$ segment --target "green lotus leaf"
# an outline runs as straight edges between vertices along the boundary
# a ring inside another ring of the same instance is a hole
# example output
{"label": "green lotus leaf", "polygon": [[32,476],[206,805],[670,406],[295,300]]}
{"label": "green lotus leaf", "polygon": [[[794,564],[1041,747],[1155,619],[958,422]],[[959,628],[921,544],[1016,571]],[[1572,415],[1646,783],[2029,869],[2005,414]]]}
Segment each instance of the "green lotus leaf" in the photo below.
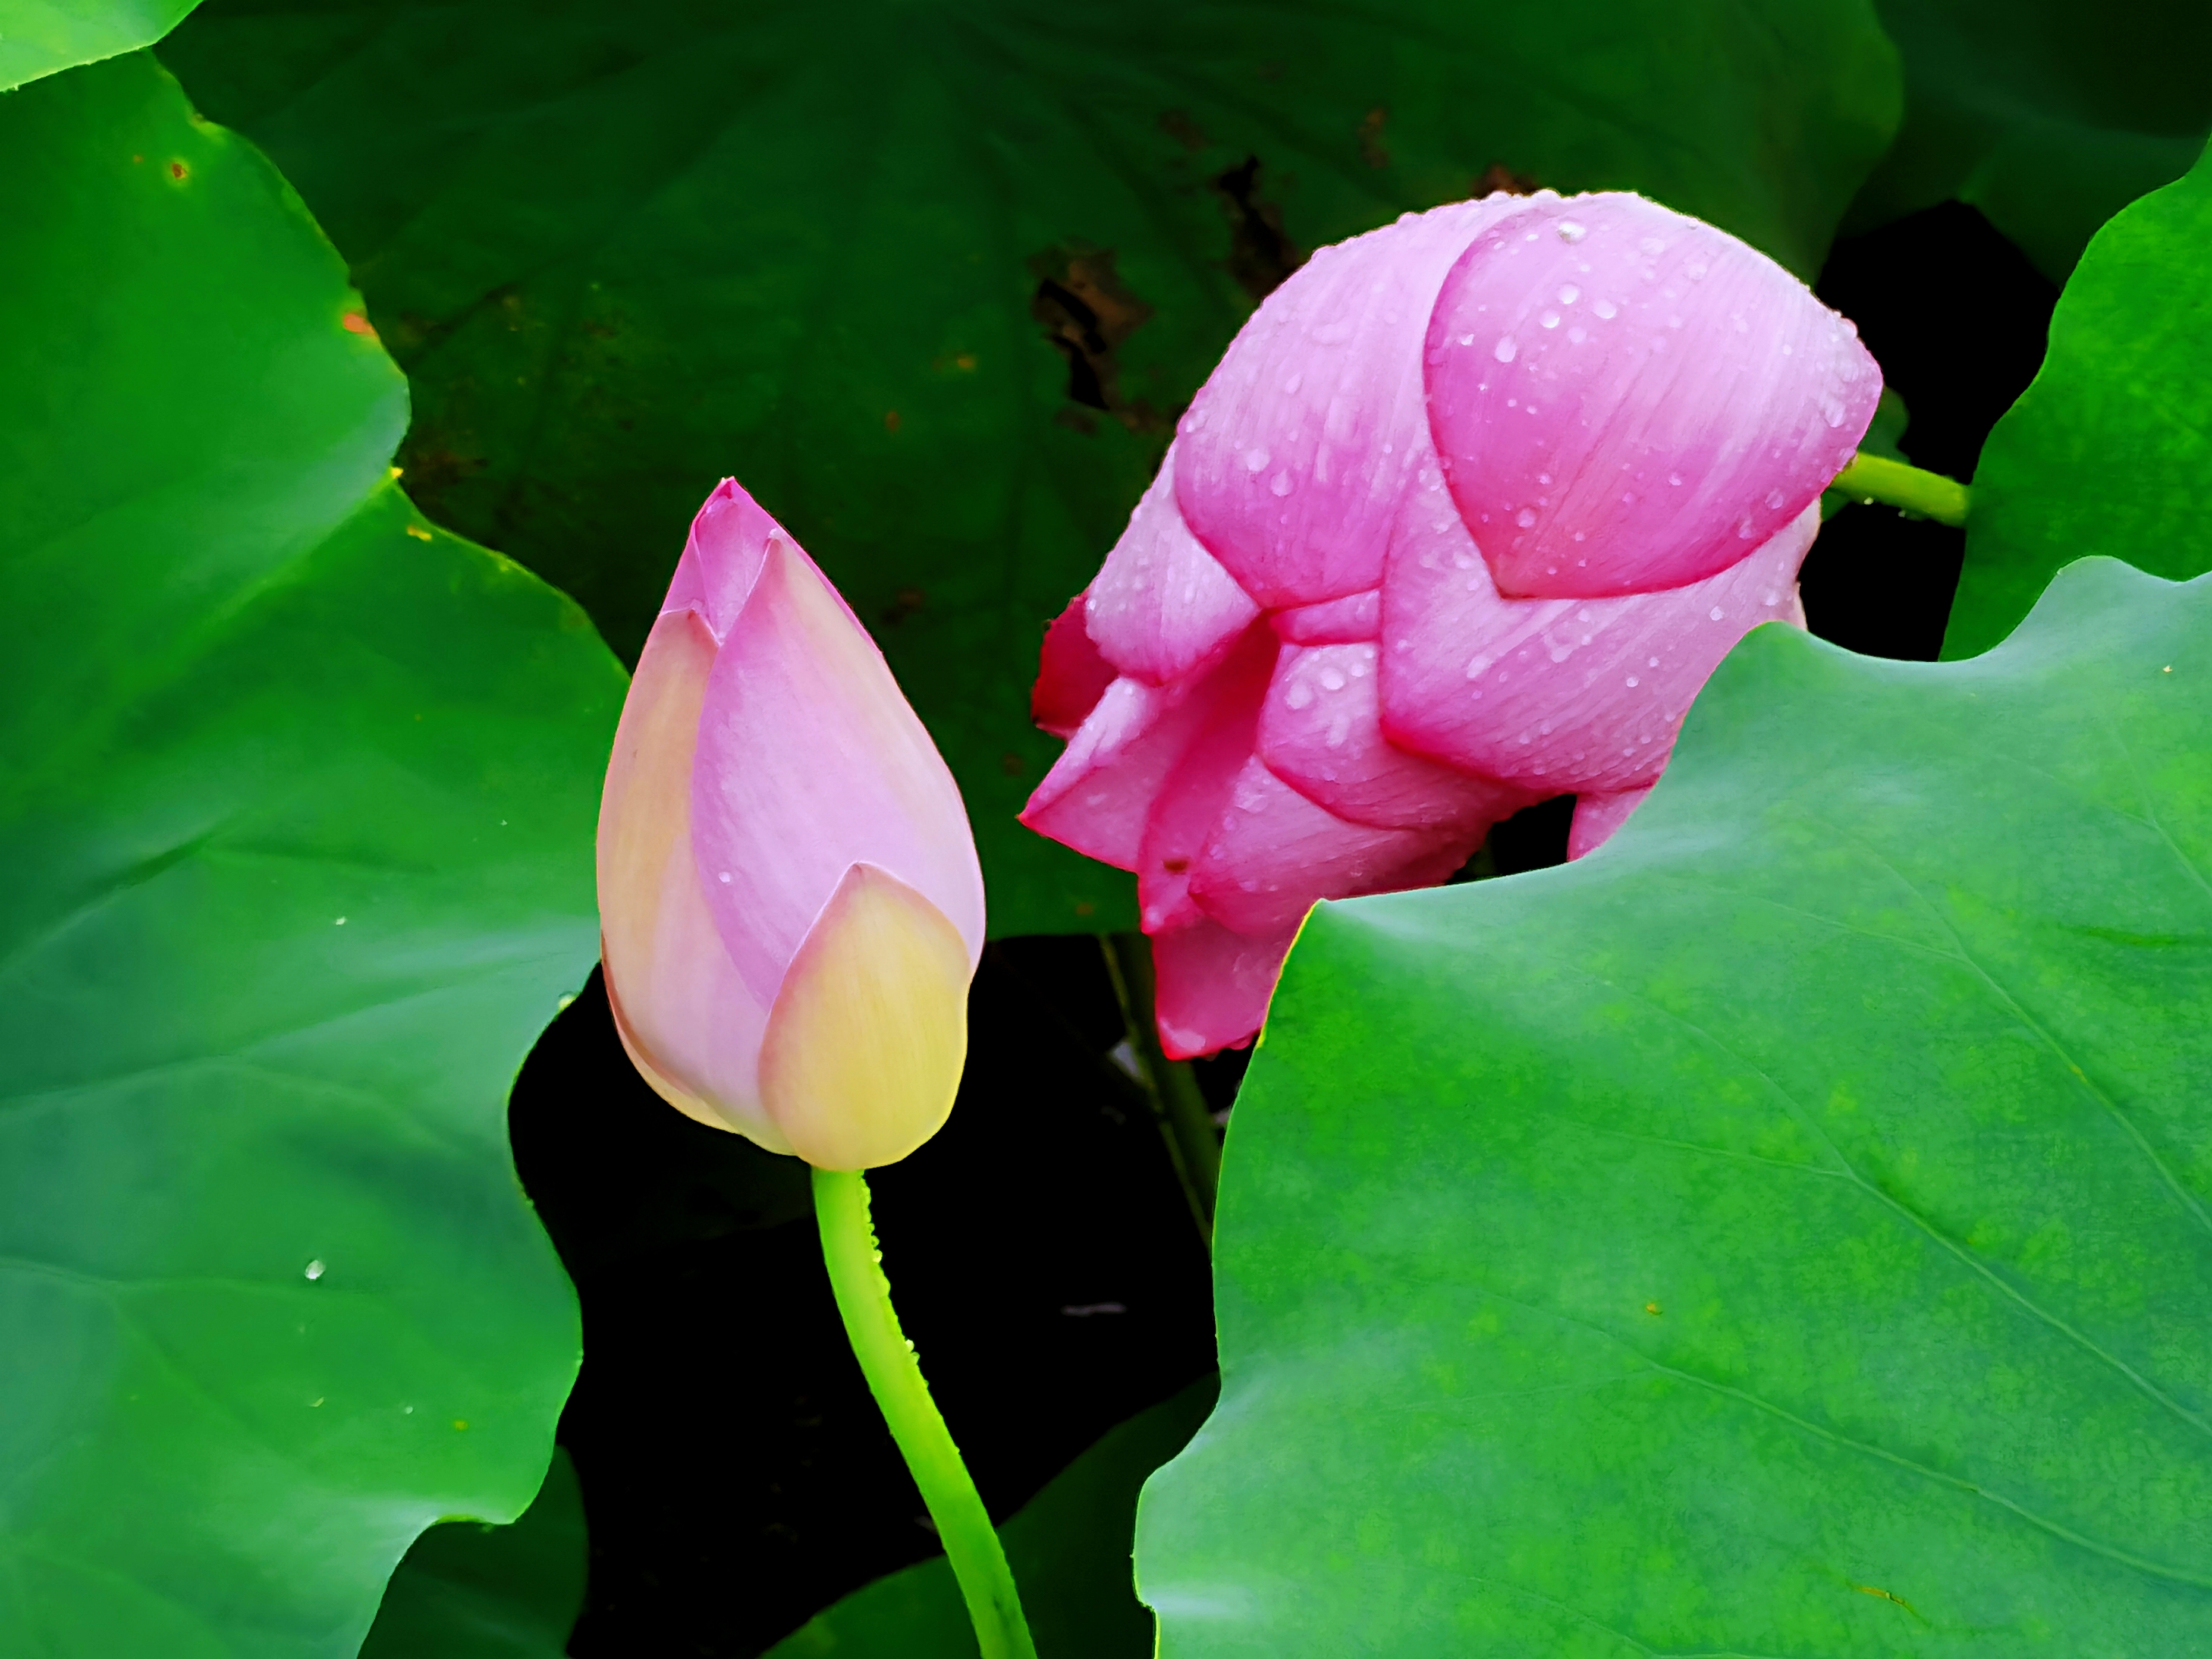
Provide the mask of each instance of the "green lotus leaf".
{"label": "green lotus leaf", "polygon": [[[1902,52],[1907,94],[1905,119],[1894,148],[1869,180],[1844,226],[1859,231],[1953,197],[1973,204],[2055,281],[2063,282],[2096,228],[2130,201],[2179,177],[2194,161],[2212,125],[2212,11],[2197,0],[2113,0],[2091,6],[2071,0],[1875,0],[1882,20]],[[1971,307],[1971,293],[1936,297]]]}
{"label": "green lotus leaf", "polygon": [[581,1492],[573,1465],[565,1449],[556,1449],[543,1488],[525,1514],[506,1526],[458,1520],[434,1526],[416,1539],[388,1583],[374,1624],[361,1650],[361,1659],[562,1659],[584,1601],[588,1550]]}
{"label": "green lotus leaf", "polygon": [[[1150,1659],[1155,1622],[1131,1590],[1130,1551],[1139,1491],[1147,1475],[1185,1446],[1214,1401],[1218,1383],[1211,1376],[1114,1428],[1074,1461],[1001,1528],[1001,1536],[1039,1651],[1053,1659]],[[977,1642],[947,1560],[939,1555],[884,1577],[842,1599],[769,1650],[767,1659],[977,1659]]]}
{"label": "green lotus leaf", "polygon": [[0,91],[60,70],[133,51],[157,41],[191,9],[197,0],[0,0]]}
{"label": "green lotus leaf", "polygon": [[1339,1655],[1583,1659],[1694,1655],[2108,1659],[2212,1650],[2212,577],[2181,586],[2094,559],[2069,568],[2011,641],[1972,663],[1935,665],[1859,658],[1778,624],[1748,635],[1696,702],[1666,778],[1616,840],[1578,863],[1509,878],[1319,908],[1294,951],[1229,1133],[1216,1237],[1222,1402],[1188,1450],[1152,1478],[1139,1510],[1139,1589],[1163,1618],[1162,1659]]}
{"label": "green lotus leaf", "polygon": [[2204,255],[2212,244],[2212,157],[2205,157],[2182,179],[2124,210],[2092,242],[2053,312],[2046,358],[2034,381],[1992,430],[1978,467],[1963,568],[1942,649],[1946,658],[1972,656],[2006,636],[2061,566],[2086,554],[2106,554],[2167,578],[2186,579],[2212,569],[2212,524],[2204,509],[2212,471],[2212,274]]}
{"label": "green lotus leaf", "polygon": [[195,118],[170,76],[143,53],[48,77],[0,100],[0,1651],[94,1659],[352,1656],[389,1574],[421,1528],[445,1516],[510,1520],[537,1492],[579,1352],[574,1295],[514,1177],[504,1100],[520,1057],[596,954],[591,839],[598,781],[624,683],[580,611],[518,567],[426,524],[388,477],[408,407],[404,380],[370,335],[339,260],[283,180],[250,143]]}
{"label": "green lotus leaf", "polygon": [[1255,301],[1314,246],[1502,182],[1635,187],[1746,236],[1809,275],[1856,185],[1888,143],[1902,100],[1893,52],[1863,0],[1390,0],[1352,9],[1302,0],[1200,8],[1161,0],[1089,9],[1038,1],[733,9],[691,0],[217,1],[162,48],[204,110],[265,145],[342,249],[416,391],[405,487],[434,519],[503,548],[582,601],[618,652],[639,648],[698,503],[721,475],[737,474],[823,563],[871,627],[957,775],[975,823],[998,933],[1133,927],[1128,879],[1019,828],[1013,816],[1057,750],[1027,716],[1042,626],[1091,577],[1158,460],[1175,419]]}

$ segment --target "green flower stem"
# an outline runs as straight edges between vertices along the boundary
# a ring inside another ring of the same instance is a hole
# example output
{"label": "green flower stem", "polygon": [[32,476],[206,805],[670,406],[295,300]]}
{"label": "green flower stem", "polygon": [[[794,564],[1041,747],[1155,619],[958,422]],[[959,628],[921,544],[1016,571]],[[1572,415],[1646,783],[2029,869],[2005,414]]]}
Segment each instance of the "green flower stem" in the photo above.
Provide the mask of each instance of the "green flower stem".
{"label": "green flower stem", "polygon": [[1159,1044],[1154,1012],[1154,975],[1149,942],[1142,934],[1122,933],[1100,937],[1107,969],[1123,1011],[1127,1036],[1139,1061],[1146,1097],[1199,1230],[1209,1249],[1222,1154],[1212,1119],[1189,1063],[1168,1060]]}
{"label": "green flower stem", "polygon": [[1861,453],[1834,478],[1832,487],[1861,501],[1879,501],[1946,525],[1958,526],[1965,525],[1970,504],[1970,488],[1954,479],[1886,458]]}
{"label": "green flower stem", "polygon": [[817,1170],[811,1171],[813,1196],[826,1265],[850,1345],[926,1504],[966,1604],[984,1659],[1036,1659],[1036,1651],[1003,1549],[961,1455],[931,1396],[912,1345],[904,1337],[894,1310],[871,1218],[869,1191],[862,1172]]}

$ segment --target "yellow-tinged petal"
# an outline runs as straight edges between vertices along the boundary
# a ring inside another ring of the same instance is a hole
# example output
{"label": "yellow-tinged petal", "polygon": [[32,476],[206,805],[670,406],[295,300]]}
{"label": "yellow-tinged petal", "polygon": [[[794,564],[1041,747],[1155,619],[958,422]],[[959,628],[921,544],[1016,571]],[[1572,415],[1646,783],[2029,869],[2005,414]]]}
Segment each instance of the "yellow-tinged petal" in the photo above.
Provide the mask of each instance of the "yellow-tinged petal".
{"label": "yellow-tinged petal", "polygon": [[599,827],[598,870],[606,988],[622,1041],[643,1077],[669,1103],[711,1127],[736,1131],[780,1153],[793,1150],[760,1103],[756,1065],[768,1011],[732,963],[701,890],[691,844],[691,778],[702,707],[717,648],[702,620],[689,611],[664,615],[651,633],[626,702],[611,756]]}
{"label": "yellow-tinged petal", "polygon": [[965,1055],[967,995],[970,970],[967,945],[952,921],[916,889],[874,865],[852,864],[807,933],[789,968],[769,1013],[759,1071],[762,1101],[797,1155],[821,1169],[853,1170],[896,1162],[931,1138],[951,1110]]}

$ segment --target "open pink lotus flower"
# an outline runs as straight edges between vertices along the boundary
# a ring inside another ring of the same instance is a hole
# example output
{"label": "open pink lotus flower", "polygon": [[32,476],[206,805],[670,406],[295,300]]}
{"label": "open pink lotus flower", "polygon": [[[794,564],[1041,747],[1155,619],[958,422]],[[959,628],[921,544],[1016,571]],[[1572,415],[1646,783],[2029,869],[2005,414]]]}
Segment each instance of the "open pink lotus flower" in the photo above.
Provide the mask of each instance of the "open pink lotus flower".
{"label": "open pink lotus flower", "polygon": [[1023,813],[1029,826],[1139,876],[1143,927],[1155,944],[1161,1040],[1178,1057],[1242,1042],[1257,1030],[1287,945],[1313,901],[1441,882],[1467,859],[1498,819],[1547,796],[1577,796],[1569,852],[1579,857],[1617,830],[1661,773],[1687,706],[1729,647],[1761,620],[1802,623],[1796,575],[1817,529],[1819,494],[1851,458],[1879,400],[1880,373],[1851,328],[1785,270],[1732,236],[1630,194],[1554,195],[1454,204],[1316,252],[1247,323],[1183,419],[1158,477],[1096,579],[1048,632],[1035,702],[1039,723],[1072,740]]}
{"label": "open pink lotus flower", "polygon": [[647,1082],[687,1115],[828,1170],[864,1169],[897,1160],[931,1136],[950,1112],[965,1051],[965,995],[983,943],[985,898],[970,830],[953,779],[863,628],[806,554],[740,487],[726,479],[699,512],[624,705],[603,796],[597,853],[606,987],[622,1041]]}

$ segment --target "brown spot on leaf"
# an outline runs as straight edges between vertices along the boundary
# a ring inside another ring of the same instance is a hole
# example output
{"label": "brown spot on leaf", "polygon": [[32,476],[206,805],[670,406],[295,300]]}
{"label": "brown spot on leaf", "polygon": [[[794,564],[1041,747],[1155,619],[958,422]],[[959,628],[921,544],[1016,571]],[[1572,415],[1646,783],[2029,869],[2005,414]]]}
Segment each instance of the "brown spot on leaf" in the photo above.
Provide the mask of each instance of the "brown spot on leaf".
{"label": "brown spot on leaf", "polygon": [[1370,168],[1380,169],[1389,166],[1391,157],[1382,140],[1387,117],[1387,106],[1377,106],[1368,112],[1359,123],[1357,131],[1358,149],[1361,158]]}
{"label": "brown spot on leaf", "polygon": [[341,318],[341,324],[347,331],[372,341],[378,340],[377,331],[363,313],[359,311],[347,311]]}
{"label": "brown spot on leaf", "polygon": [[1537,180],[1531,175],[1513,170],[1503,162],[1493,161],[1474,183],[1471,196],[1478,198],[1501,191],[1519,195],[1533,194],[1540,186]]}
{"label": "brown spot on leaf", "polygon": [[1161,115],[1158,124],[1160,130],[1182,145],[1186,151],[1194,154],[1206,147],[1209,141],[1204,131],[1188,112],[1179,108],[1167,111]]}
{"label": "brown spot on leaf", "polygon": [[179,160],[173,160],[168,165],[168,171],[173,179],[181,181],[189,177],[190,170],[186,163]]}
{"label": "brown spot on leaf", "polygon": [[887,432],[896,433],[900,428],[902,422],[899,412],[895,410],[886,410],[884,418],[884,424]]}
{"label": "brown spot on leaf", "polygon": [[926,596],[919,587],[907,586],[896,591],[891,603],[879,612],[880,625],[885,628],[896,627],[924,607]]}
{"label": "brown spot on leaf", "polygon": [[1263,299],[1304,263],[1306,257],[1285,233],[1280,206],[1261,195],[1261,161],[1250,155],[1243,163],[1218,175],[1212,181],[1231,226],[1231,252],[1224,268],[1255,300]]}
{"label": "brown spot on leaf", "polygon": [[1039,279],[1031,301],[1031,314],[1046,327],[1044,337],[1066,360],[1069,373],[1066,395],[1073,404],[1109,413],[1134,433],[1164,433],[1172,429],[1173,418],[1144,401],[1126,399],[1119,386],[1118,349],[1153,313],[1152,307],[1129,290],[1116,271],[1115,252],[1072,241],[1031,258],[1028,267]]}

